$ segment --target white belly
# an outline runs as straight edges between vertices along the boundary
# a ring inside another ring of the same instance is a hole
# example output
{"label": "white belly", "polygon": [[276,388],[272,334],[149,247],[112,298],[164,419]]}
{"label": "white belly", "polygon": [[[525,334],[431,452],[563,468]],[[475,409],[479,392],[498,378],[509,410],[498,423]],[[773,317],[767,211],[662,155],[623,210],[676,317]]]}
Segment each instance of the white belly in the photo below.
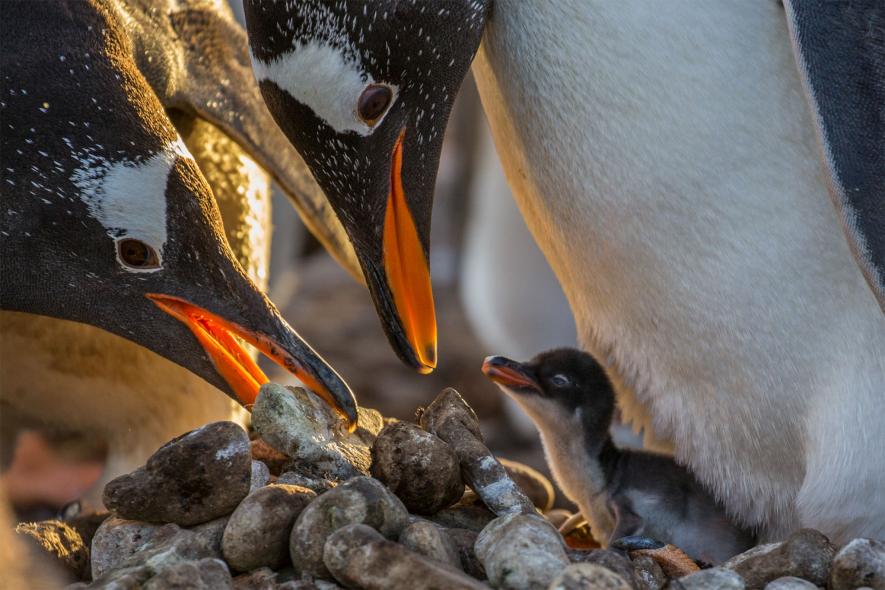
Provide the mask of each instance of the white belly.
{"label": "white belly", "polygon": [[829,199],[812,123],[793,61],[782,9],[770,0],[736,3],[679,3],[664,11],[639,0],[619,3],[563,0],[541,10],[521,0],[499,0],[473,69],[515,199],[562,284],[577,320],[579,342],[610,366],[625,413],[673,442],[676,454],[750,524],[763,524],[771,537],[801,525],[818,527],[839,540],[858,535],[885,536],[885,454],[874,451],[885,439],[880,407],[885,385],[885,321],[848,248]]}

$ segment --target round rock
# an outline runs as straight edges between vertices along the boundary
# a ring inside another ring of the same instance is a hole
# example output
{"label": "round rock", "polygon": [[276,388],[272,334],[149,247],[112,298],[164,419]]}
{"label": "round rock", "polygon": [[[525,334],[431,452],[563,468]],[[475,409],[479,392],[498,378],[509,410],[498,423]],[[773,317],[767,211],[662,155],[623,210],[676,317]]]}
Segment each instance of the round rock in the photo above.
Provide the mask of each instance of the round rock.
{"label": "round rock", "polygon": [[862,538],[858,538],[851,541],[842,548],[834,558],[829,586],[833,590],[845,590],[858,587],[865,586],[878,590],[885,590],[885,542],[881,541]]}
{"label": "round rock", "polygon": [[366,477],[356,477],[321,495],[304,509],[298,517],[292,530],[289,544],[291,560],[298,570],[320,578],[328,578],[330,574],[323,562],[323,550],[327,538],[338,529],[349,524],[364,524],[373,528],[389,539],[397,539],[409,522],[409,515],[403,503],[379,481]]}
{"label": "round rock", "polygon": [[793,576],[807,580],[818,586],[824,586],[829,579],[832,563],[836,552],[835,548],[823,534],[813,529],[803,529],[790,536],[785,542],[760,545],[727,561],[723,566],[740,574],[750,590],[762,590],[767,583],[784,576]]}
{"label": "round rock", "polygon": [[458,549],[452,539],[440,526],[428,521],[418,520],[406,527],[400,535],[399,540],[400,544],[420,554],[450,566],[457,569],[461,569],[461,562]]}
{"label": "round rock", "polygon": [[549,584],[569,563],[562,539],[557,530],[545,519],[537,515],[515,514],[497,518],[484,528],[477,538],[475,550],[493,587],[510,590],[545,590]]}
{"label": "round rock", "polygon": [[401,499],[410,512],[429,515],[457,502],[463,494],[464,485],[461,479],[458,459],[451,447],[440,439],[415,425],[403,422],[386,425],[375,440],[371,450],[372,461],[371,474],[381,481]]}
{"label": "round rock", "polygon": [[589,563],[579,563],[570,565],[552,581],[547,590],[632,590],[632,586],[620,576],[612,571],[600,565]]}
{"label": "round rock", "polygon": [[222,537],[222,554],[229,565],[236,570],[245,572],[262,567],[277,569],[285,565],[288,560],[289,535],[297,517],[316,496],[314,492],[306,488],[282,484],[270,484],[251,493],[241,502],[230,517]]}
{"label": "round rock", "polygon": [[135,553],[146,543],[152,539],[160,525],[123,519],[115,517],[110,517],[103,522],[94,535],[92,543],[91,562],[91,571],[93,579],[97,579],[105,573],[114,569]]}
{"label": "round rock", "polygon": [[796,577],[789,576],[779,578],[767,584],[764,590],[816,590],[819,588],[810,582]]}
{"label": "round rock", "polygon": [[734,571],[717,567],[699,571],[679,579],[680,589],[689,590],[744,590],[745,586],[743,578]]}
{"label": "round rock", "polygon": [[149,458],[146,465],[129,474],[118,477],[107,484],[104,491],[104,502],[111,512],[122,518],[152,522],[167,522],[187,526],[205,522],[230,513],[249,492],[252,470],[249,440],[245,431],[234,422],[216,422],[185,434],[167,443]]}

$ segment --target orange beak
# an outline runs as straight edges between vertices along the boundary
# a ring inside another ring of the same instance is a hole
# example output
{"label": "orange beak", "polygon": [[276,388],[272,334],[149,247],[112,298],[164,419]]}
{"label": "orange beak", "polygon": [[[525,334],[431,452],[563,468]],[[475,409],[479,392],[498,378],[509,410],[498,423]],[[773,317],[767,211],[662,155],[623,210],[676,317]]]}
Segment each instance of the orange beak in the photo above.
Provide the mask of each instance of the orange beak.
{"label": "orange beak", "polygon": [[[340,378],[330,369],[339,385],[334,393],[324,382],[329,378],[320,378],[310,362],[298,358],[268,336],[244,328],[178,297],[149,293],[147,297],[162,310],[184,323],[189,328],[206,352],[218,372],[229,385],[243,406],[249,409],[254,404],[261,386],[269,381],[267,377],[247,352],[236,340],[236,336],[249,343],[273,361],[287,370],[323,399],[345,419],[352,430],[356,425],[356,407],[352,394]],[[307,345],[303,345],[307,352],[323,363]]]}
{"label": "orange beak", "polygon": [[482,367],[482,372],[492,381],[503,386],[519,390],[538,390],[538,386],[536,382],[520,370],[519,364],[504,357],[494,356],[485,358]]}
{"label": "orange beak", "polygon": [[390,192],[386,210],[383,237],[383,262],[394,304],[406,337],[419,362],[418,372],[428,374],[436,367],[437,345],[437,332],[434,303],[428,262],[419,239],[414,221],[407,204],[401,178],[405,129],[396,141],[392,156]]}

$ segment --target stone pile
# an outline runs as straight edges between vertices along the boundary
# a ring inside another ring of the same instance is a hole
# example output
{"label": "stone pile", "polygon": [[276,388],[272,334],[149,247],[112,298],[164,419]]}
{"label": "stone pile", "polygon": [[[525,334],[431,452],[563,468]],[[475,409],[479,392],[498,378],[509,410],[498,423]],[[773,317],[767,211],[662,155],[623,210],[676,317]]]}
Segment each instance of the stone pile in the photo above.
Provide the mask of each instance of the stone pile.
{"label": "stone pile", "polygon": [[496,459],[485,446],[475,414],[456,391],[448,389],[418,415],[417,424],[387,420],[373,410],[360,409],[358,428],[351,433],[320,399],[306,390],[266,384],[253,407],[254,439],[232,422],[213,423],[172,440],[157,451],[144,466],[107,484],[103,500],[111,513],[95,530],[56,520],[20,526],[19,531],[79,581],[69,588],[217,589],[222,590],[444,589],[571,590],[755,589],[784,590],[825,587],[834,590],[864,587],[885,590],[885,543],[859,538],[838,549],[817,531],[802,530],[783,542],[759,546],[718,567],[702,569],[676,548],[652,543],[627,553],[609,549],[577,550],[583,542],[570,534],[564,538],[557,527],[570,519],[562,510],[553,510],[553,488],[543,476],[524,466]]}

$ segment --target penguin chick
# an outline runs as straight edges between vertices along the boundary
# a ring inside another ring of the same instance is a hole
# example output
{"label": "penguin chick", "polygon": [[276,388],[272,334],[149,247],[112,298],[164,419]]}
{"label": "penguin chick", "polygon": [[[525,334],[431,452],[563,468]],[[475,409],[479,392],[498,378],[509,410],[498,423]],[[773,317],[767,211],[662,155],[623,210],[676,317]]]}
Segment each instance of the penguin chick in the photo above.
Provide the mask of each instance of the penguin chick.
{"label": "penguin chick", "polygon": [[542,353],[524,364],[499,356],[486,357],[482,369],[483,373],[519,404],[533,420],[540,434],[548,463],[557,482],[566,495],[577,504],[590,525],[595,538],[604,545],[626,536],[641,535],[678,546],[694,559],[712,563],[719,563],[755,545],[753,535],[731,522],[724,509],[686,469],[667,456],[617,447],[609,434],[615,408],[614,391],[604,370],[590,355],[575,349],[562,348]]}

